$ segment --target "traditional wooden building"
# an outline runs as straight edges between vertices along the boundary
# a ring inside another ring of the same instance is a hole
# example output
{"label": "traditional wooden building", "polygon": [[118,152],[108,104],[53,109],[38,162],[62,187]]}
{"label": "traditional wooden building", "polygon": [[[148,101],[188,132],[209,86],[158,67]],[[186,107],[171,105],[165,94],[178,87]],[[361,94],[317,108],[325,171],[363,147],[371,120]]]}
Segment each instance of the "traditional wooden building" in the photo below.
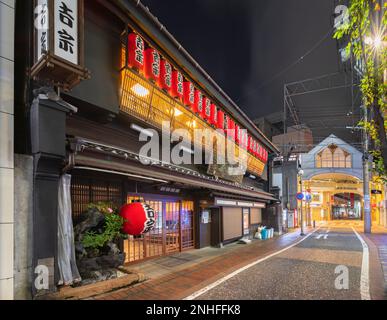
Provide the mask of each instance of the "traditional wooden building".
{"label": "traditional wooden building", "polygon": [[[19,38],[30,39],[19,46],[19,59],[30,72],[28,77],[19,72],[18,84],[26,93],[27,100],[20,102],[17,111],[20,127],[19,152],[34,154],[34,266],[50,260],[56,269],[57,235],[58,178],[64,173],[71,175],[71,192],[73,221],[80,219],[89,202],[110,201],[119,206],[137,199],[148,203],[157,213],[156,227],[146,235],[128,238],[123,245],[127,263],[181,251],[210,246],[218,246],[241,238],[251,233],[257,225],[263,222],[279,229],[281,216],[276,199],[268,190],[268,162],[278,150],[164,27],[140,1],[129,0],[125,1],[39,0],[22,3],[19,9],[27,18],[28,26],[19,26]],[[237,156],[244,154],[246,165],[238,175],[230,174],[231,164],[177,164],[172,161],[165,161],[164,153],[183,141],[160,140],[159,153],[148,155],[145,163],[140,151],[147,141],[140,141],[139,136],[151,138],[156,134],[163,138],[163,124],[167,123],[173,130],[183,129],[194,137],[194,129],[206,129],[214,134],[215,140],[195,140],[180,149],[192,161],[198,152],[202,154],[217,148],[217,141],[224,135]],[[34,53],[34,61],[22,59],[29,51]],[[195,147],[202,144],[199,150]]]}

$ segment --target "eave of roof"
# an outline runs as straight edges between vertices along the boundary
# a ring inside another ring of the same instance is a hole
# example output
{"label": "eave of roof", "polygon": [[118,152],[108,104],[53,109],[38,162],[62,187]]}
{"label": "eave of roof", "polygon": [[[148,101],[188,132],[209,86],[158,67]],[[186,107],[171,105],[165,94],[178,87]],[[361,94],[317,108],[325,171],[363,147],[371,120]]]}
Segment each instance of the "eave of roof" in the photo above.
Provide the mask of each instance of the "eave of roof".
{"label": "eave of roof", "polygon": [[[142,4],[140,0],[116,0],[115,2],[121,10],[125,12],[129,19],[136,23],[142,30],[150,38],[176,62],[180,62],[182,69],[192,76],[194,80],[198,82],[201,86],[207,90],[222,104],[226,107],[228,112],[239,122],[257,139],[267,148],[273,153],[280,153],[280,151],[262,132],[253,122],[240,108],[220,87],[199,64],[168,31],[150,11],[147,7]],[[97,0],[108,7],[112,6],[111,2],[107,5],[105,0]]]}

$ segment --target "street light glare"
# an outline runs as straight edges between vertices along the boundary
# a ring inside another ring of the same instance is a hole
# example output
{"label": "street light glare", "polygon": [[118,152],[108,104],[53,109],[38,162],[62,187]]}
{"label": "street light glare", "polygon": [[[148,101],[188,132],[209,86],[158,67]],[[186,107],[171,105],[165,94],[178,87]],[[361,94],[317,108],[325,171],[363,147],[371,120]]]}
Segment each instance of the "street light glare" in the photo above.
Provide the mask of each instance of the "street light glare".
{"label": "street light glare", "polygon": [[379,36],[376,36],[373,42],[374,47],[377,49],[379,49],[380,48],[382,44],[382,40],[381,36],[377,35]]}

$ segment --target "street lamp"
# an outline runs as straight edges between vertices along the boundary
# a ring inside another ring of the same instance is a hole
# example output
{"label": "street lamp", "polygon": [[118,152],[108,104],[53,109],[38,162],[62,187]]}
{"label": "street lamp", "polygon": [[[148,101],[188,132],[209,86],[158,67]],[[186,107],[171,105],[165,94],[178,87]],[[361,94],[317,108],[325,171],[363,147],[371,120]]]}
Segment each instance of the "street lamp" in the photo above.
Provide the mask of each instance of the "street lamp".
{"label": "street lamp", "polygon": [[[299,235],[303,236],[305,235],[304,231],[303,222],[303,200],[301,200],[301,206],[300,210],[301,220],[301,234]],[[303,193],[302,181],[302,177],[304,173],[305,172],[301,169],[299,169],[298,172],[298,174],[300,181],[299,180],[300,186],[300,192]]]}

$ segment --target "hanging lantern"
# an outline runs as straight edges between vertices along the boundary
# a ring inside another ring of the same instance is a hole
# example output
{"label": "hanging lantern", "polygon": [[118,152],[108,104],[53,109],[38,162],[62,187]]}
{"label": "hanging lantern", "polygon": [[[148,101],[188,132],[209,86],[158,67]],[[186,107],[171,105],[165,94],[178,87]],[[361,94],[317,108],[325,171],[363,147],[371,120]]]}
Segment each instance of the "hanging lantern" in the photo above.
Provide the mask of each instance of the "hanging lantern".
{"label": "hanging lantern", "polygon": [[120,211],[120,215],[124,220],[122,231],[126,234],[136,236],[147,233],[153,229],[156,222],[155,212],[148,204],[138,202],[134,202],[123,206]]}
{"label": "hanging lantern", "polygon": [[253,139],[249,134],[248,139],[248,151],[251,153],[253,153]]}
{"label": "hanging lantern", "polygon": [[241,137],[240,146],[245,149],[247,150],[248,144],[248,135],[246,130],[241,128],[239,129]]}
{"label": "hanging lantern", "polygon": [[184,97],[183,99],[184,105],[193,109],[195,102],[195,89],[194,85],[190,82],[185,81],[183,85],[184,93]]}
{"label": "hanging lantern", "polygon": [[144,69],[144,64],[145,60],[144,53],[144,42],[142,38],[138,35],[134,33],[130,33],[128,37],[128,66],[137,70],[141,73]]}
{"label": "hanging lantern", "polygon": [[241,141],[241,134],[240,127],[237,125],[235,125],[235,140],[239,145]]}
{"label": "hanging lantern", "polygon": [[177,98],[182,99],[184,91],[183,86],[184,79],[182,74],[178,71],[174,70],[172,74],[172,87],[170,93],[173,98]]}
{"label": "hanging lantern", "polygon": [[229,117],[228,116],[227,123],[227,130],[228,128],[227,133],[228,137],[229,137],[233,140],[235,141],[235,122]]}
{"label": "hanging lantern", "polygon": [[157,83],[159,81],[160,75],[161,59],[159,54],[156,50],[152,48],[149,48],[145,50],[145,77]]}
{"label": "hanging lantern", "polygon": [[207,97],[203,97],[203,108],[202,117],[209,122],[210,117],[211,115],[211,101]]}
{"label": "hanging lantern", "polygon": [[217,122],[217,108],[215,104],[211,104],[210,119],[210,124],[216,126]]}
{"label": "hanging lantern", "polygon": [[217,128],[223,130],[224,130],[224,112],[219,109],[217,112]]}
{"label": "hanging lantern", "polygon": [[197,114],[202,115],[203,109],[203,96],[201,92],[199,90],[195,89],[195,96],[194,109],[193,109],[195,113],[199,113]]}
{"label": "hanging lantern", "polygon": [[160,75],[158,83],[158,86],[162,89],[167,90],[165,91],[170,91],[172,86],[172,65],[167,61],[163,59],[161,60],[160,71]]}

